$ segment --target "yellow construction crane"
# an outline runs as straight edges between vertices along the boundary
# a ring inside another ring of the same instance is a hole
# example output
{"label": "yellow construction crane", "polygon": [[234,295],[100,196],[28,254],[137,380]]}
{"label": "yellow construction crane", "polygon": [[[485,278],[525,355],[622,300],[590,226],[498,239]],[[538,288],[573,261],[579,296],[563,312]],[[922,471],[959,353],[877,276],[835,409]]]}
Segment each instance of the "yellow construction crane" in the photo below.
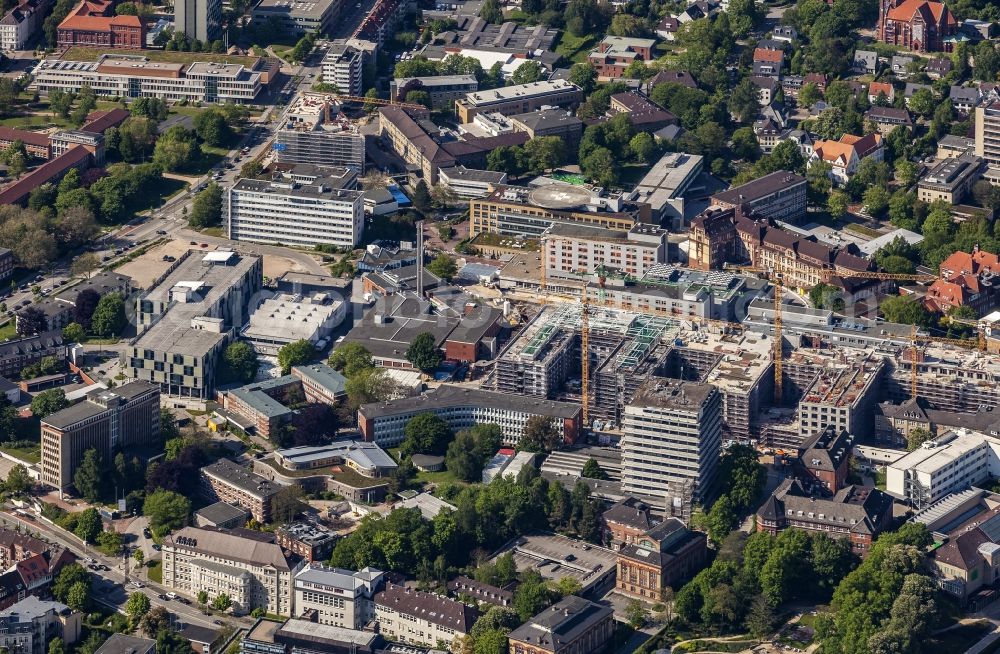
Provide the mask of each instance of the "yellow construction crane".
{"label": "yellow construction crane", "polygon": [[773,352],[774,374],[774,396],[775,404],[780,406],[783,401],[783,345],[782,322],[782,307],[784,272],[775,269],[750,266],[742,266],[726,264],[725,269],[731,272],[761,274],[774,285],[774,301],[773,305],[774,317],[774,339]]}
{"label": "yellow construction crane", "polygon": [[582,288],[581,297],[582,308],[581,315],[581,389],[582,411],[582,420],[585,427],[589,425],[589,312],[590,308],[586,285]]}

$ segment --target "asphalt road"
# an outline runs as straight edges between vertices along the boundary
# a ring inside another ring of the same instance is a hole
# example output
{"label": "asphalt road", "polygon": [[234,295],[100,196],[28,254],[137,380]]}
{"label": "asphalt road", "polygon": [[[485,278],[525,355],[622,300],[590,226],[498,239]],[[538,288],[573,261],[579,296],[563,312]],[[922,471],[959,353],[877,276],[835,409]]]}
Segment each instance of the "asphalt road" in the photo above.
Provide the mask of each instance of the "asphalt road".
{"label": "asphalt road", "polygon": [[28,521],[4,511],[0,515],[0,522],[5,526],[18,525],[32,533],[39,534],[44,540],[53,541],[67,548],[79,557],[85,566],[93,558],[111,569],[107,571],[90,571],[93,577],[91,597],[95,601],[121,613],[130,593],[139,591],[148,596],[153,606],[162,605],[175,615],[179,622],[213,628],[219,627],[214,620],[250,627],[253,619],[228,616],[220,618],[205,615],[194,604],[186,605],[180,602],[160,599],[159,595],[168,591],[160,585],[143,580],[141,589],[130,585],[126,587],[126,581],[136,579],[135,562],[129,560],[130,573],[127,578],[121,558],[115,559],[105,556],[95,549],[81,545],[80,541],[57,528],[36,520]]}

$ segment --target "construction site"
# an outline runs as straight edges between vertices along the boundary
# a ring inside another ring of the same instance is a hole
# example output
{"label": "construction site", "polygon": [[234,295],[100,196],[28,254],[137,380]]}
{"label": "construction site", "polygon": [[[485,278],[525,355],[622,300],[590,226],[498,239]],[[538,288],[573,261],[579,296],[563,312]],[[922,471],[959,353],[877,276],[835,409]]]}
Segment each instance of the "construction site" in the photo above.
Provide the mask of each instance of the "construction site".
{"label": "construction site", "polygon": [[[864,439],[872,435],[874,410],[879,401],[903,402],[915,393],[939,409],[966,413],[1000,405],[1000,365],[987,354],[975,350],[975,340],[965,348],[922,336],[903,346],[890,329],[884,342],[862,348],[828,344],[821,338],[783,340],[780,379],[776,373],[774,335],[718,320],[677,318],[566,301],[542,306],[498,356],[493,373],[483,385],[501,392],[585,403],[588,426],[603,433],[620,431],[625,407],[633,400],[636,390],[652,376],[713,384],[722,396],[724,429],[728,438],[757,440],[770,446],[794,449],[828,423]],[[918,343],[916,368],[911,364],[913,345]],[[585,329],[587,358],[582,358]]]}

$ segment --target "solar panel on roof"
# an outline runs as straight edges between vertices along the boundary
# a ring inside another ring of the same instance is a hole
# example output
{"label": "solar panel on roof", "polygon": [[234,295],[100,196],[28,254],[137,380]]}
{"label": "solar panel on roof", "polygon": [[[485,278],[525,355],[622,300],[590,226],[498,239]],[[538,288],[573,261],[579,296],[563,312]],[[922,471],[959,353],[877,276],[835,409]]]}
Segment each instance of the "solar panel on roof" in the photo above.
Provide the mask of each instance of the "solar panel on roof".
{"label": "solar panel on roof", "polygon": [[984,532],[991,541],[996,542],[1000,541],[1000,515],[996,515],[982,523],[979,528]]}

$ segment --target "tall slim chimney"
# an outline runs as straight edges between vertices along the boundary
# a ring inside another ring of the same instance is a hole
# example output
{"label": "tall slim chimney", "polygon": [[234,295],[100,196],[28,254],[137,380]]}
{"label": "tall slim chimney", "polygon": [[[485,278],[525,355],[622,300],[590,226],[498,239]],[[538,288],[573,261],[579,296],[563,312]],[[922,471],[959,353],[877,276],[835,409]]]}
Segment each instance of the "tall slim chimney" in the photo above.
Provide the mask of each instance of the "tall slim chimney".
{"label": "tall slim chimney", "polygon": [[423,298],[424,294],[424,281],[423,277],[424,267],[424,243],[423,220],[416,221],[417,237],[417,292],[418,298]]}

